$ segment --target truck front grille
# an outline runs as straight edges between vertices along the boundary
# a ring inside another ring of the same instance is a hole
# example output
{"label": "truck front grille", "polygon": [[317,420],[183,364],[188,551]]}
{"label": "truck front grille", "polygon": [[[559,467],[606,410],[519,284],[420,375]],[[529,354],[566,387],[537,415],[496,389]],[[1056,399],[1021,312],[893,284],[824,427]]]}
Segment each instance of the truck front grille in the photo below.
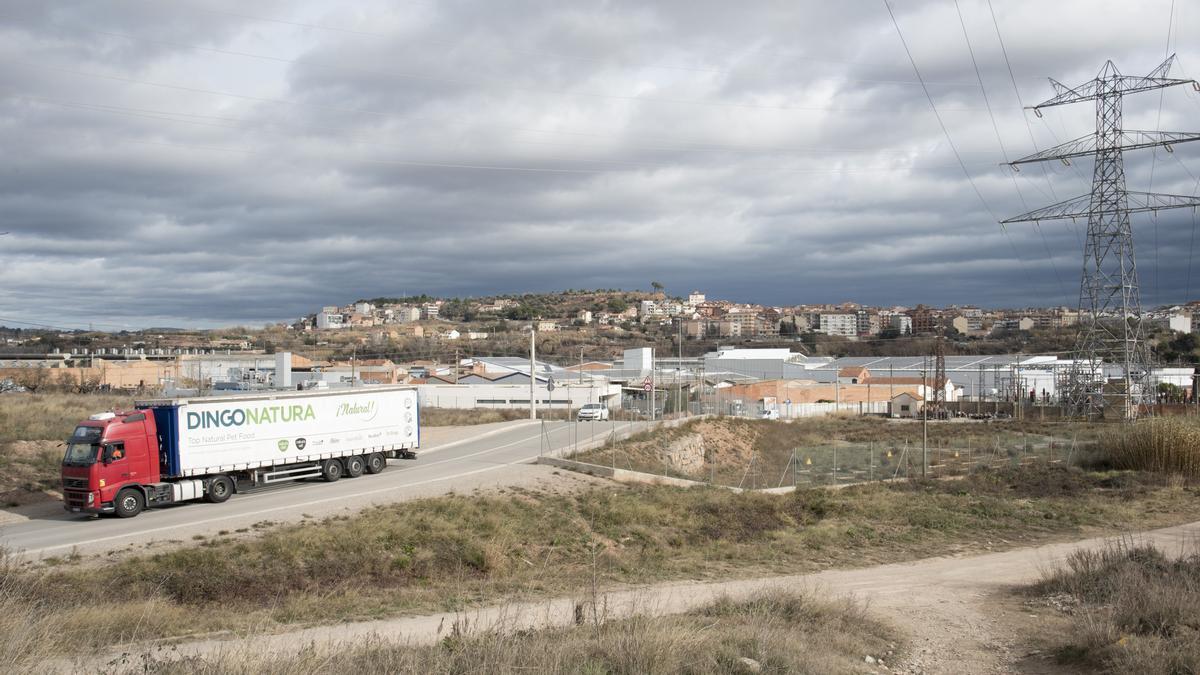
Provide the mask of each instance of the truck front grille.
{"label": "truck front grille", "polygon": [[67,505],[73,507],[86,507],[88,504],[88,493],[86,492],[81,493],[69,491],[65,491],[64,494],[64,499]]}
{"label": "truck front grille", "polygon": [[63,487],[67,490],[71,489],[88,490],[88,480],[85,478],[63,478]]}

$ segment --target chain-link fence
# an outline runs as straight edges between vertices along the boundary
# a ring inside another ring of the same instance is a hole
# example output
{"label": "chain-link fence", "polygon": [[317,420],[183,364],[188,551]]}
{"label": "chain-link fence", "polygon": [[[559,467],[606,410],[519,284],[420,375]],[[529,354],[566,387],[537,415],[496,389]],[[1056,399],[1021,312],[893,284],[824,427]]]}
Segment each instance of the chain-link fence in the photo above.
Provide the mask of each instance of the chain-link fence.
{"label": "chain-link fence", "polygon": [[702,438],[689,444],[660,444],[656,447],[619,443],[617,438],[596,440],[595,434],[582,439],[589,442],[576,444],[578,451],[567,450],[563,456],[577,461],[616,469],[721,486],[753,490],[854,484],[905,478],[963,476],[973,471],[1047,463],[1070,464],[1079,454],[1085,443],[1077,439],[1012,432],[999,432],[982,441],[967,435],[960,441],[941,439],[932,442],[914,442],[910,439],[852,443],[840,441],[768,450],[751,449],[741,454],[718,453],[707,447]]}

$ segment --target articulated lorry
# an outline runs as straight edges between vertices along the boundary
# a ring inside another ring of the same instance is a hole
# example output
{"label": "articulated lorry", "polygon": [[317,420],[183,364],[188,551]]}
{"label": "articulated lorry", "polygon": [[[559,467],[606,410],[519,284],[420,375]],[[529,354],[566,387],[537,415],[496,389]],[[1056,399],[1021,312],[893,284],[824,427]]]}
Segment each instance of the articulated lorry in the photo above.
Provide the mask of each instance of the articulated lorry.
{"label": "articulated lorry", "polygon": [[245,394],[138,401],[132,411],[98,413],[79,423],[68,441],[62,465],[64,505],[68,511],[134,517],[146,508],[199,499],[218,504],[247,488],[290,480],[317,478],[330,481],[383,471],[389,458],[414,458],[419,444],[419,416],[417,392],[413,387],[372,386],[363,388]]}

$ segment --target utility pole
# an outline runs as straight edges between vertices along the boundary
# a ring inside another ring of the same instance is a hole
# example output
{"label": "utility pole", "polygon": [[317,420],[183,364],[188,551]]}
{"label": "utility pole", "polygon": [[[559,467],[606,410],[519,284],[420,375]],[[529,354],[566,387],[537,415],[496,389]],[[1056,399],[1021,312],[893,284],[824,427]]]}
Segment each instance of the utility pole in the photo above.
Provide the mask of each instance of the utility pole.
{"label": "utility pole", "polygon": [[928,371],[928,364],[927,357],[923,357],[922,380],[923,394],[922,399],[922,414],[923,420],[922,431],[923,435],[922,442],[922,477],[926,479],[928,471],[928,385],[927,377]]}
{"label": "utility pole", "polygon": [[683,341],[682,332],[683,320],[681,316],[678,323],[678,352],[676,373],[675,377],[676,381],[676,412],[678,412],[682,403],[682,390],[678,383],[682,364],[682,351]]}
{"label": "utility pole", "polygon": [[933,380],[933,411],[936,419],[942,419],[947,416],[946,383],[945,361],[944,326],[940,326],[934,349],[935,365],[935,372]]}
{"label": "utility pole", "polygon": [[655,350],[652,346],[651,351],[651,360],[650,377],[651,381],[650,400],[650,418],[652,421],[657,418],[656,403],[656,375]]}
{"label": "utility pole", "polygon": [[535,396],[535,383],[536,379],[535,358],[536,324],[531,323],[530,328],[530,384],[529,388],[530,402],[530,420],[536,420],[537,416]]}
{"label": "utility pole", "polygon": [[[1104,413],[1106,394],[1119,399],[1123,419],[1135,420],[1140,403],[1153,401],[1150,385],[1151,358],[1144,331],[1130,214],[1200,206],[1200,197],[1127,191],[1122,155],[1125,150],[1165,147],[1169,152],[1176,143],[1200,140],[1200,133],[1122,130],[1123,96],[1190,83],[1199,92],[1200,84],[1193,80],[1166,77],[1176,58],[1173,54],[1146,76],[1123,76],[1110,59],[1094,79],[1072,88],[1050,79],[1055,96],[1031,108],[1039,118],[1044,108],[1086,101],[1096,102],[1096,132],[1008,163],[1015,170],[1026,163],[1094,156],[1092,192],[1004,220],[1002,224],[1069,218],[1088,221],[1079,301],[1080,329],[1071,365],[1059,387],[1067,406],[1063,409],[1069,416],[1096,417]],[[1122,390],[1115,393],[1105,391],[1104,361],[1119,365],[1122,373]]]}

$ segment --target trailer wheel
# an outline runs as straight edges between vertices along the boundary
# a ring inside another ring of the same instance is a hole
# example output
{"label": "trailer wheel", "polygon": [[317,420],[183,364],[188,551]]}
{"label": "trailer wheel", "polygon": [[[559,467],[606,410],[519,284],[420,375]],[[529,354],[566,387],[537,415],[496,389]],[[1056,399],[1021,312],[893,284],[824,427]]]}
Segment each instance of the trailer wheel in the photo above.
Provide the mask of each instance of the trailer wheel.
{"label": "trailer wheel", "polygon": [[114,502],[115,513],[118,517],[125,518],[130,518],[136,516],[144,509],[145,503],[144,497],[140,491],[136,489],[125,489],[118,494]]}
{"label": "trailer wheel", "polygon": [[345,469],[346,477],[351,478],[355,478],[361,476],[363,473],[365,468],[363,456],[352,456],[345,459]]}
{"label": "trailer wheel", "polygon": [[374,453],[366,457],[365,464],[365,469],[368,474],[377,474],[383,471],[387,466],[387,461],[385,456],[381,453]]}
{"label": "trailer wheel", "polygon": [[205,501],[212,503],[222,503],[228,500],[231,496],[234,490],[234,486],[232,481],[228,476],[220,475],[213,478],[208,485],[208,489],[204,497]]}
{"label": "trailer wheel", "polygon": [[323,462],[321,469],[321,478],[327,482],[334,482],[341,478],[344,470],[341,461],[336,459],[330,459]]}

